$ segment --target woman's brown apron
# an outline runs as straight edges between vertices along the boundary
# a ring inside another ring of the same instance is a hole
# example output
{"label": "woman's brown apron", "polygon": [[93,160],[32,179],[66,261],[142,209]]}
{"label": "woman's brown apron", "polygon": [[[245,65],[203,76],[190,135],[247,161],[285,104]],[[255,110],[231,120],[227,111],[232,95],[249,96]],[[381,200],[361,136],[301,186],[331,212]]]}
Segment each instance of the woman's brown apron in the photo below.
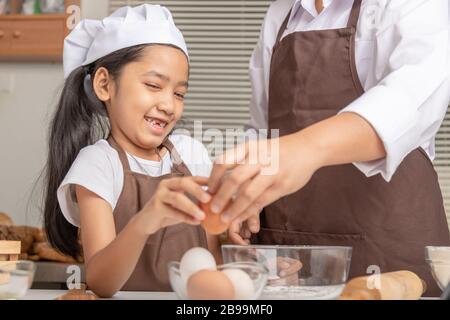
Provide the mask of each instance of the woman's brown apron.
{"label": "woman's brown apron", "polygon": [[[353,246],[350,278],[367,274],[369,266],[378,266],[382,272],[386,272],[406,269],[416,273],[427,282],[428,288],[426,295],[438,296],[440,292],[425,262],[424,247],[428,245],[450,245],[450,238],[438,178],[431,162],[423,150],[419,148],[410,153],[400,165],[389,184],[379,175],[368,178],[352,164],[326,167],[316,172],[310,182],[301,190],[276,202],[265,209],[261,217],[261,232],[253,239],[253,243],[268,244],[327,245]],[[355,61],[355,36],[361,8],[361,0],[355,0],[347,26],[343,29],[297,32],[288,35],[280,41],[288,22],[289,14],[280,29],[272,56],[269,91],[269,129],[280,129],[280,136],[289,135],[336,114],[363,94],[364,90],[358,77]]]}
{"label": "woman's brown apron", "polygon": [[[169,282],[167,264],[171,261],[180,261],[184,253],[192,247],[207,247],[207,241],[206,234],[200,226],[192,226],[185,224],[180,224],[162,229],[149,237],[136,266],[131,276],[121,290],[132,291],[172,291]],[[190,171],[182,160],[172,143],[167,138],[163,145],[170,153],[173,165],[171,173],[160,177],[153,177],[131,171],[126,154],[111,135],[107,142],[118,152],[124,173],[123,189],[113,214],[117,233],[121,232],[133,216],[141,210],[154,194],[161,180],[176,177],[191,176]]]}

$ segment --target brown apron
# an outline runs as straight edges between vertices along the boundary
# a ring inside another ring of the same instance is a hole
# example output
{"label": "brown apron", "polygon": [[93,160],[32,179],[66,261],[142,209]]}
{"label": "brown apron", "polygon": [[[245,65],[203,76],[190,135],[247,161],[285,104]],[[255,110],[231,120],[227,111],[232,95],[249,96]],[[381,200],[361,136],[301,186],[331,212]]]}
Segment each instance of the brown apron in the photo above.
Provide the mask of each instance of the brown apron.
{"label": "brown apron", "polygon": [[[253,242],[262,244],[329,245],[353,246],[350,278],[367,274],[368,267],[374,265],[379,266],[382,272],[386,272],[406,269],[415,272],[428,283],[427,295],[437,296],[440,292],[425,262],[424,247],[428,245],[450,245],[450,237],[437,175],[430,160],[422,149],[416,149],[407,156],[399,167],[389,184],[379,175],[368,178],[352,164],[326,167],[317,171],[310,182],[301,190],[266,207],[261,217],[261,232],[253,238]],[[286,28],[290,14],[283,23],[273,50],[270,75],[269,96],[269,129],[280,129],[280,136],[289,135],[336,114],[365,92],[358,78],[355,61],[355,35],[361,7],[361,0],[355,0],[347,26],[343,29],[297,32],[288,35],[279,42]]]}
{"label": "brown apron", "polygon": [[[200,226],[191,226],[184,223],[162,229],[149,237],[136,266],[131,276],[121,290],[130,291],[172,291],[169,282],[167,264],[171,261],[180,261],[184,253],[191,248],[199,246],[207,248],[207,241],[206,234]],[[170,153],[173,165],[171,173],[160,177],[153,177],[131,171],[127,156],[123,150],[116,142],[111,135],[107,141],[118,153],[123,167],[124,175],[123,189],[113,214],[117,233],[121,232],[135,214],[141,210],[154,194],[161,180],[176,177],[191,176],[190,171],[182,160],[172,143],[167,138],[163,145]]]}

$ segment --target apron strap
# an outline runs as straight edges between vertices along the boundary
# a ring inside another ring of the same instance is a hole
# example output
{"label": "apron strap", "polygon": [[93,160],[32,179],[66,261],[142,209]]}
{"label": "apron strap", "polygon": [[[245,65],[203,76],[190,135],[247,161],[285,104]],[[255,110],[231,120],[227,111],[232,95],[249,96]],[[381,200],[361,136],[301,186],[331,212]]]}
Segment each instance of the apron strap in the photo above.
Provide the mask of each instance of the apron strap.
{"label": "apron strap", "polygon": [[354,0],[354,1],[350,15],[347,26],[348,28],[352,28],[355,30],[357,29],[357,25],[359,20],[360,12],[361,12],[362,0]]}
{"label": "apron strap", "polygon": [[112,147],[117,151],[121,162],[124,168],[124,170],[131,171],[128,159],[124,151],[116,141],[112,135],[110,135],[107,140]]}
{"label": "apron strap", "polygon": [[[163,141],[162,146],[164,147],[169,151],[173,165],[175,170],[186,175],[192,175],[190,171],[185,164],[182,159],[178,152],[171,141],[170,141],[168,137]],[[107,139],[110,144],[118,153],[121,162],[125,170],[131,171],[128,159],[123,149],[121,148],[112,135]]]}
{"label": "apron strap", "polygon": [[[362,0],[354,0],[354,1],[350,15],[347,25],[348,28],[354,28],[356,31],[359,18],[362,4]],[[275,46],[279,43],[283,34],[287,27],[292,12],[292,8],[288,13],[280,28],[276,39]]]}
{"label": "apron strap", "polygon": [[173,144],[168,137],[167,137],[162,144],[162,146],[166,148],[169,151],[173,165],[175,170],[185,175],[190,176],[192,175],[190,171],[182,159],[180,155]]}
{"label": "apron strap", "polygon": [[292,11],[292,9],[288,12],[287,16],[284,21],[280,28],[276,39],[275,46],[279,43],[283,34],[287,27]]}

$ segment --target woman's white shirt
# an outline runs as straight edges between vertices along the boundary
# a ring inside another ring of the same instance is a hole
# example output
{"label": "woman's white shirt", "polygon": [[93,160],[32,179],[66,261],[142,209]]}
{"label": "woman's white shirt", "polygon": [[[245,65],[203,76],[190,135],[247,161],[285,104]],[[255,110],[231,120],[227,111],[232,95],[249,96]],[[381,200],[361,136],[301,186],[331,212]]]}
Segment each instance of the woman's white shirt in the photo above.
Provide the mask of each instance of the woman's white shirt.
{"label": "woman's white shirt", "polygon": [[[425,150],[432,161],[435,156],[435,137],[444,118],[450,99],[450,50],[449,21],[450,15],[449,0],[363,0],[357,31],[355,50],[358,75],[366,93],[340,112],[353,112],[363,117],[372,125],[383,142],[388,156],[382,160],[353,164],[368,177],[379,174],[389,181],[404,158],[413,150],[420,146]],[[268,129],[268,95],[270,64],[274,44],[282,23],[292,8],[288,26],[282,37],[293,32],[301,31],[344,28],[347,24],[354,0],[324,0],[325,9],[319,15],[315,9],[315,0],[278,0],[271,5],[265,19],[257,46],[253,53],[250,64],[250,74],[252,85],[252,97],[250,105],[251,119],[249,127],[256,129]]]}

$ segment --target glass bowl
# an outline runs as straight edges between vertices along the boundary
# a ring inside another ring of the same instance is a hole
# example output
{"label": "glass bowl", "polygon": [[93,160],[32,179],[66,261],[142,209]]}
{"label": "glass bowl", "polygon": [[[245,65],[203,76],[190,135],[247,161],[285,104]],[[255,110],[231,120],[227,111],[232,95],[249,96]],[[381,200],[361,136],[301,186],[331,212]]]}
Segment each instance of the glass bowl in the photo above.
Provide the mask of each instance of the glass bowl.
{"label": "glass bowl", "polygon": [[326,246],[305,246],[259,245],[240,246],[236,245],[222,245],[223,259],[225,263],[244,261],[253,261],[263,264],[269,271],[269,279],[262,295],[262,299],[305,300],[336,300],[342,292],[348,279],[351,260],[352,247]]}
{"label": "glass bowl", "polygon": [[[267,282],[268,276],[268,270],[262,265],[256,262],[252,261],[246,262],[240,262],[228,263],[223,265],[217,266],[217,271],[223,271],[229,269],[237,269],[245,272],[249,276],[252,281],[253,285],[253,295],[247,300],[255,300],[259,298]],[[172,288],[178,297],[183,300],[191,300],[188,296],[186,287],[186,283],[182,280],[180,272],[180,262],[170,262],[168,265],[169,276],[169,280]]]}
{"label": "glass bowl", "polygon": [[19,299],[25,296],[28,291],[32,285],[35,273],[36,267],[35,263],[31,261],[7,261],[3,262],[0,262],[0,300],[12,300]]}
{"label": "glass bowl", "polygon": [[450,281],[450,247],[427,246],[425,249],[425,257],[426,261],[430,267],[432,274],[434,278],[441,290],[445,290],[448,285]]}

